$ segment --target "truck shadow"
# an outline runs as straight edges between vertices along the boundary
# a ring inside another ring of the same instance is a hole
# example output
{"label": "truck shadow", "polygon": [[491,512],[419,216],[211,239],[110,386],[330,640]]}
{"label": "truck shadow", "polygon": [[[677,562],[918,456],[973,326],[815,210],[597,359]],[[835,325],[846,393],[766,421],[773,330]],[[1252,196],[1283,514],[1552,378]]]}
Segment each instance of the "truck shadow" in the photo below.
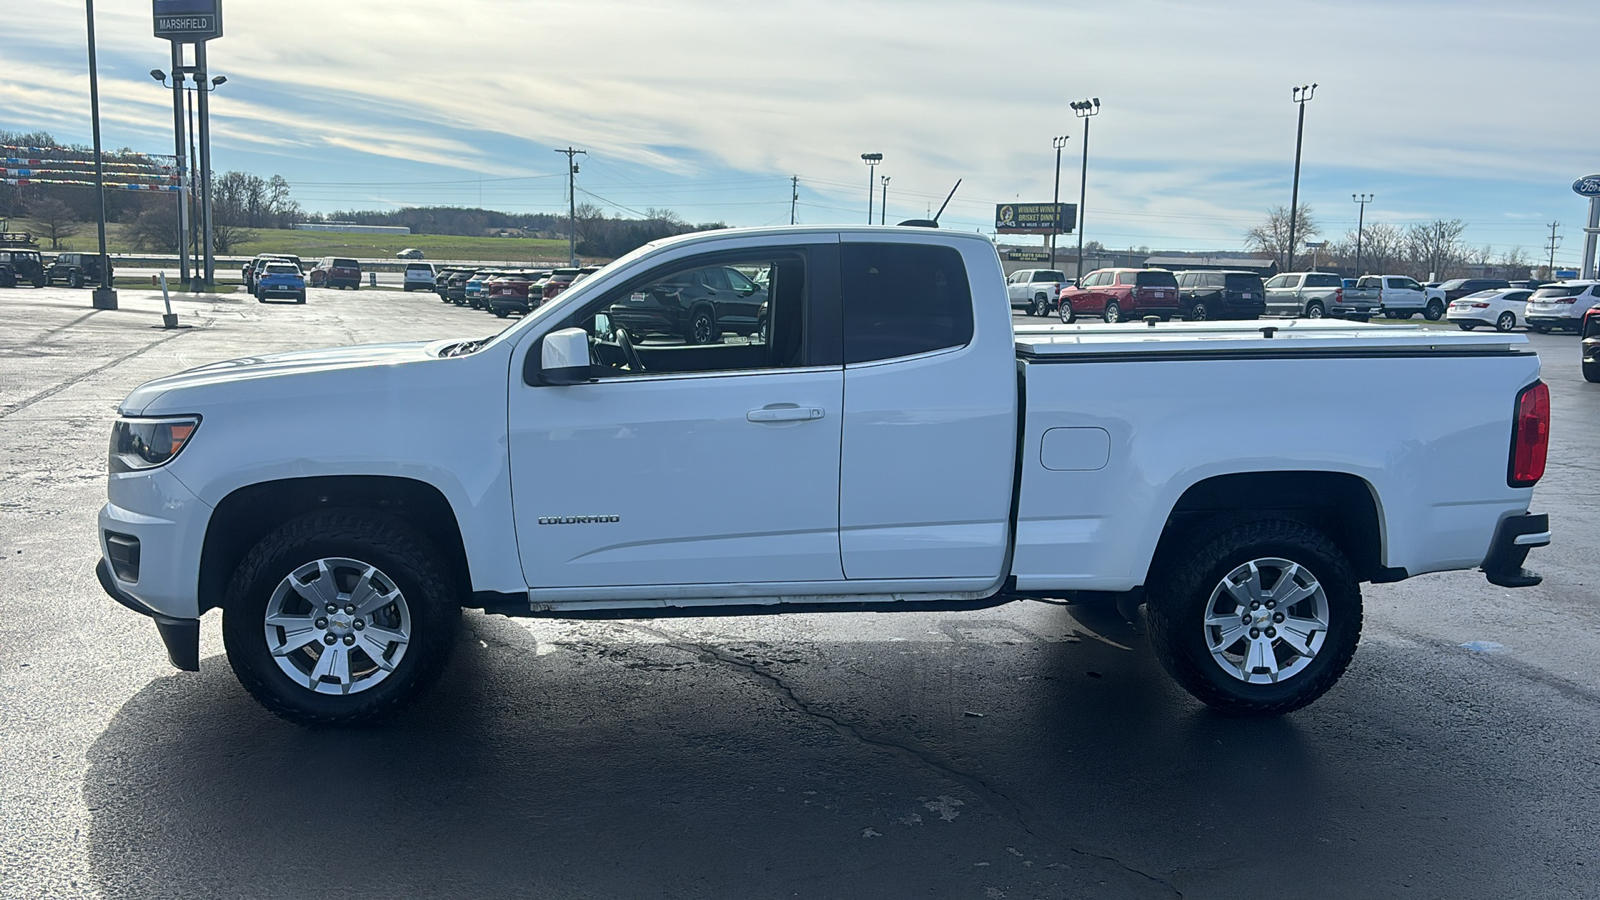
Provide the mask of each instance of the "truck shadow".
{"label": "truck shadow", "polygon": [[[1323,718],[1242,722],[1209,714],[1171,688],[1142,644],[1035,640],[1002,619],[949,616],[950,642],[694,642],[675,631],[607,623],[577,628],[557,646],[542,646],[517,622],[471,615],[445,679],[420,705],[388,724],[363,730],[303,729],[276,720],[243,694],[221,656],[203,660],[201,673],[158,679],[127,702],[91,748],[85,784],[92,875],[107,897],[460,896],[982,896],[991,889],[1027,896],[1074,895],[1087,886],[1103,896],[1173,896],[1174,890],[1237,884],[1223,877],[1259,855],[1258,835],[1294,823],[1272,843],[1278,865],[1253,882],[1304,897],[1308,872],[1369,887],[1410,864],[1380,829],[1409,823],[1379,801],[1397,777],[1422,774],[1424,763],[1413,759],[1397,774],[1348,724],[1348,703],[1330,703]],[[1482,834],[1434,827],[1433,844],[1465,858]],[[1483,794],[1429,779],[1434,804],[1476,806]],[[1338,862],[1369,845],[1384,850],[1355,871]]]}

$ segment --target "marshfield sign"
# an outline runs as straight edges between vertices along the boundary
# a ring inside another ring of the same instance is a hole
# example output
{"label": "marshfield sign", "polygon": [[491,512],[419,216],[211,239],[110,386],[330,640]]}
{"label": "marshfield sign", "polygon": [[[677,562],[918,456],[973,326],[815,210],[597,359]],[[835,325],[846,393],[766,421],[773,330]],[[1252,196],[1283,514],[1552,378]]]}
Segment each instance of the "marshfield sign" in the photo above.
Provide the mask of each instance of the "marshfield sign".
{"label": "marshfield sign", "polygon": [[1015,204],[997,204],[995,231],[1002,234],[1070,234],[1076,221],[1077,209],[1075,204],[1057,203]]}
{"label": "marshfield sign", "polygon": [[153,0],[154,37],[184,42],[198,42],[222,37],[221,0]]}

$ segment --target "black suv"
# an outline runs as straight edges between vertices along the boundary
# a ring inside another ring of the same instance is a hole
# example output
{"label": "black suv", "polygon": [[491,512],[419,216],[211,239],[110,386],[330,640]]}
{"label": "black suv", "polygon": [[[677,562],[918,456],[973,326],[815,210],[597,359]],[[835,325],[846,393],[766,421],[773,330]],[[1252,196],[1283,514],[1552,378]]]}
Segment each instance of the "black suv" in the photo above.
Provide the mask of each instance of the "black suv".
{"label": "black suv", "polygon": [[1508,288],[1512,286],[1507,279],[1482,278],[1450,279],[1442,283],[1437,287],[1445,292],[1445,300],[1446,304],[1467,295],[1487,290]]}
{"label": "black suv", "polygon": [[13,288],[21,284],[30,284],[35,287],[44,287],[47,283],[42,255],[37,250],[13,249],[0,249],[0,288]]}
{"label": "black suv", "polygon": [[[60,253],[45,271],[45,279],[47,284],[63,283],[72,288],[79,288],[87,286],[98,286],[101,280],[101,271],[102,257],[98,254],[76,253]],[[107,282],[110,279],[115,267],[107,267]]]}
{"label": "black suv", "polygon": [[636,290],[624,301],[612,304],[608,311],[612,322],[623,327],[632,335],[665,335],[681,337],[689,344],[718,343],[725,332],[749,337],[760,333],[762,308],[768,300],[768,292],[734,267],[710,266],[680,272]]}
{"label": "black suv", "polygon": [[1260,275],[1247,271],[1185,271],[1177,273],[1180,312],[1185,321],[1201,321],[1219,319],[1256,319],[1264,312],[1266,307],[1265,289]]}

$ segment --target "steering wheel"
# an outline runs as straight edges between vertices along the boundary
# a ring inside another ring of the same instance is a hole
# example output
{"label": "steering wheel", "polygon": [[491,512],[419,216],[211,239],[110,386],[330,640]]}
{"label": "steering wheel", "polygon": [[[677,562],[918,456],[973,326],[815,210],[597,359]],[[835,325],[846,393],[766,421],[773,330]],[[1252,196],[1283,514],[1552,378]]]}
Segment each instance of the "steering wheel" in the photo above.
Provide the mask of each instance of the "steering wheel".
{"label": "steering wheel", "polygon": [[630,370],[636,372],[643,372],[645,369],[628,332],[624,327],[619,326],[614,329],[614,336],[619,347],[624,353]]}

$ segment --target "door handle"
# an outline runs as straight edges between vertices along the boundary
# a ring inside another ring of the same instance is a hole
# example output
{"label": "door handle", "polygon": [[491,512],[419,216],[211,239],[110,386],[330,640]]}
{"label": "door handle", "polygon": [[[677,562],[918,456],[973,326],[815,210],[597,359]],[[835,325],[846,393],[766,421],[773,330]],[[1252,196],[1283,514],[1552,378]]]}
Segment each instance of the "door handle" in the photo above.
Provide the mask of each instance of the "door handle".
{"label": "door handle", "polygon": [[747,421],[759,423],[795,421],[805,421],[824,418],[825,413],[823,409],[812,407],[802,407],[791,405],[775,405],[749,411],[747,415]]}

